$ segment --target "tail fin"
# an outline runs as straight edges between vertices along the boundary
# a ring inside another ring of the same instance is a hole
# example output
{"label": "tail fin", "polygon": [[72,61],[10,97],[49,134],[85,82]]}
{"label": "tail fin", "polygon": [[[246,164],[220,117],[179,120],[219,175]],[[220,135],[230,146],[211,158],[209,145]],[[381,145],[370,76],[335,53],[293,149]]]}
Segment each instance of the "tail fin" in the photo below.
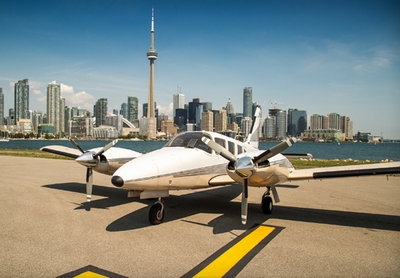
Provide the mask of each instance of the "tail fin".
{"label": "tail fin", "polygon": [[258,106],[257,106],[253,119],[251,130],[245,142],[245,143],[250,145],[253,147],[258,148],[259,142],[259,135],[262,121],[261,116],[262,118],[261,108]]}

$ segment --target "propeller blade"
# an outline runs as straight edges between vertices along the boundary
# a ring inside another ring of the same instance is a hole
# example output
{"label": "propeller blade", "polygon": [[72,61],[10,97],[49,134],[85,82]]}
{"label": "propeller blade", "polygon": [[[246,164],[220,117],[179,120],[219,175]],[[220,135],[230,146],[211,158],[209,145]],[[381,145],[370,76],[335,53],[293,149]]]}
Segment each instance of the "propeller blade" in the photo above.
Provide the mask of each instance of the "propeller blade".
{"label": "propeller blade", "polygon": [[116,139],[114,140],[105,146],[101,149],[95,154],[94,153],[93,158],[96,158],[102,154],[115,145],[118,141],[118,139]]}
{"label": "propeller blade", "polygon": [[209,147],[217,153],[229,161],[233,163],[235,163],[237,160],[235,156],[223,147],[212,140],[208,138],[204,137],[202,137],[202,141]]}
{"label": "propeller blade", "polygon": [[258,156],[253,159],[254,163],[261,163],[265,161],[279,153],[280,153],[291,146],[296,142],[296,139],[294,138],[287,138],[286,140],[272,147]]}
{"label": "propeller blade", "polygon": [[91,200],[92,191],[93,179],[93,171],[91,167],[89,167],[87,168],[86,181],[86,188],[87,198],[87,202],[90,202]]}
{"label": "propeller blade", "polygon": [[245,179],[244,180],[242,195],[241,212],[241,217],[242,223],[244,226],[247,222],[247,218],[248,204],[248,181],[249,180]]}
{"label": "propeller blade", "polygon": [[70,139],[70,142],[79,150],[83,153],[86,152],[72,139]]}

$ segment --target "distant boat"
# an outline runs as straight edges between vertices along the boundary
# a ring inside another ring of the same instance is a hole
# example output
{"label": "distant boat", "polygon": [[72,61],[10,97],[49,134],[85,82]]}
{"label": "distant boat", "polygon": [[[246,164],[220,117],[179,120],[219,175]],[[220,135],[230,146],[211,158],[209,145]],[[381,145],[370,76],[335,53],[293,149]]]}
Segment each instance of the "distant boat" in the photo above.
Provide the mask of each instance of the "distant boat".
{"label": "distant boat", "polygon": [[0,138],[0,142],[9,142],[9,140],[5,138]]}
{"label": "distant boat", "polygon": [[142,139],[136,138],[132,138],[129,140],[134,141],[144,141]]}

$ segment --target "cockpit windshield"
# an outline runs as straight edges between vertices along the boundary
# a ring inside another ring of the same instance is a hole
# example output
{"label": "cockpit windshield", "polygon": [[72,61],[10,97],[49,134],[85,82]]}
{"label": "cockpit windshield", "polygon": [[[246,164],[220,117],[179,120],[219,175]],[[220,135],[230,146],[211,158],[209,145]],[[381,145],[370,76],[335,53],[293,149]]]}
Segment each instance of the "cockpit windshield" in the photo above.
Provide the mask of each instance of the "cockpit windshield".
{"label": "cockpit windshield", "polygon": [[187,132],[178,135],[170,140],[165,146],[166,147],[179,147],[192,148],[196,148],[202,150],[206,152],[211,153],[211,149],[201,140],[202,137],[206,137],[210,139],[211,139],[209,135],[205,133],[201,132]]}

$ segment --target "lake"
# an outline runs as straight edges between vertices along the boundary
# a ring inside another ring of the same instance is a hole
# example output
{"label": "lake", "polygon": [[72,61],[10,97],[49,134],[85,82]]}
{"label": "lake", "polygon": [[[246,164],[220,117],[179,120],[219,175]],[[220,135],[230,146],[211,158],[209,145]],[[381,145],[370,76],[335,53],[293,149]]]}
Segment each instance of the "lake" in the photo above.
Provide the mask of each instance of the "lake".
{"label": "lake", "polygon": [[[342,142],[340,145],[336,143],[298,142],[285,151],[289,153],[311,153],[316,159],[346,159],[351,158],[355,160],[369,160],[378,161],[387,159],[396,161],[400,161],[400,143],[381,143],[377,144],[367,143]],[[74,147],[68,140],[11,140],[8,142],[0,142],[0,148],[15,149],[39,149],[42,147],[50,145],[58,145]],[[166,144],[166,141],[138,141],[120,140],[116,146],[118,147],[130,149],[143,153],[149,152],[162,147]],[[95,140],[91,141],[87,140],[77,140],[78,144],[85,150],[106,145],[109,141]],[[277,144],[277,142],[260,142],[260,148],[265,150]]]}

